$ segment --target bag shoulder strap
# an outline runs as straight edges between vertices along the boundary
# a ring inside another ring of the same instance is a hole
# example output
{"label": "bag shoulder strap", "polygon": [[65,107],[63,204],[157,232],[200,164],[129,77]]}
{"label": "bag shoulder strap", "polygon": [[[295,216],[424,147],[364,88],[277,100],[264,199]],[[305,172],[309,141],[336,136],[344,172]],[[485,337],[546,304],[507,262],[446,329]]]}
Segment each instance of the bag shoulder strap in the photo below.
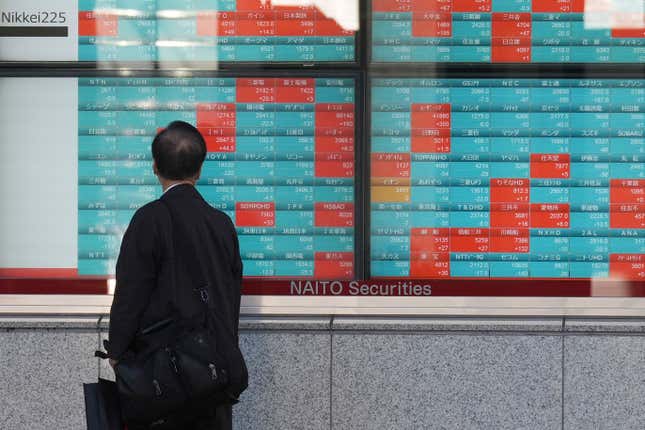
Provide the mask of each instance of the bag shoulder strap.
{"label": "bag shoulder strap", "polygon": [[[177,216],[173,216],[173,211],[170,205],[162,199],[159,200],[167,208],[171,222],[171,243],[173,247],[174,257],[174,269],[176,269],[178,260],[178,256],[182,256],[191,277],[197,287],[192,289],[199,294],[202,302],[208,307],[208,289],[209,285],[206,279],[204,269],[198,256],[197,249],[183,225],[177,221]],[[178,284],[177,286],[177,275],[174,271],[172,284],[173,294],[173,301],[177,305]]]}

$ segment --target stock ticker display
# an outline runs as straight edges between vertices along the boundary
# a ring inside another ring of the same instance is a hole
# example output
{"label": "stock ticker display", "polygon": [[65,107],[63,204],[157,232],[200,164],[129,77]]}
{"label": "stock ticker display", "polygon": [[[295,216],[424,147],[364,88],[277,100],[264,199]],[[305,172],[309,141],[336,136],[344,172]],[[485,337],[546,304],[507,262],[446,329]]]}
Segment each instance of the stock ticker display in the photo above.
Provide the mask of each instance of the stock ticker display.
{"label": "stock ticker display", "polygon": [[353,62],[355,58],[355,32],[346,30],[313,6],[293,7],[273,7],[270,0],[80,0],[79,7],[79,40],[78,57],[80,61],[108,61],[231,62]]}
{"label": "stock ticker display", "polygon": [[610,28],[610,10],[606,15],[607,25],[591,26],[585,16],[585,0],[372,0],[372,62],[457,62],[512,63],[641,63],[645,62],[645,29],[641,23],[635,28]]}
{"label": "stock ticker display", "polygon": [[78,159],[78,270],[81,275],[112,275],[122,235],[135,209],[159,197],[161,190],[151,166],[150,144],[158,129],[175,120],[183,120],[195,125],[205,137],[208,151],[198,189],[209,203],[227,213],[237,225],[245,276],[279,276],[345,279],[354,276],[354,202],[355,88],[353,79],[293,78],[79,78],[78,89],[79,154]]}
{"label": "stock ticker display", "polygon": [[645,280],[645,79],[392,79],[371,79],[371,276],[406,276],[430,278],[470,277],[485,278],[598,278],[615,277],[632,280]]}

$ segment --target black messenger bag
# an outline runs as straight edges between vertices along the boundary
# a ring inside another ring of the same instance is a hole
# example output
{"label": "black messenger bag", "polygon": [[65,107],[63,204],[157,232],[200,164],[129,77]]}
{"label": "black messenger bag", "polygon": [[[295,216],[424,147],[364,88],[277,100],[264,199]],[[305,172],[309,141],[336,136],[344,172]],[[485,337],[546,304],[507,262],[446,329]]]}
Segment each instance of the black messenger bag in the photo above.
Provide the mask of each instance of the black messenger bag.
{"label": "black messenger bag", "polygon": [[116,381],[124,420],[130,424],[145,425],[153,429],[176,427],[183,417],[205,408],[212,410],[216,405],[237,403],[239,395],[245,390],[248,384],[247,369],[235,335],[225,329],[223,324],[218,324],[217,317],[209,300],[209,290],[194,244],[191,244],[181,225],[172,214],[171,208],[166,204],[171,217],[175,270],[180,255],[191,257],[184,262],[191,275],[198,277],[198,282],[191,286],[177,285],[176,271],[173,282],[173,300],[176,304],[179,287],[189,290],[201,302],[202,312],[197,318],[189,319],[181,318],[178,313],[154,324],[141,331],[135,340],[136,350],[127,352],[115,367]]}

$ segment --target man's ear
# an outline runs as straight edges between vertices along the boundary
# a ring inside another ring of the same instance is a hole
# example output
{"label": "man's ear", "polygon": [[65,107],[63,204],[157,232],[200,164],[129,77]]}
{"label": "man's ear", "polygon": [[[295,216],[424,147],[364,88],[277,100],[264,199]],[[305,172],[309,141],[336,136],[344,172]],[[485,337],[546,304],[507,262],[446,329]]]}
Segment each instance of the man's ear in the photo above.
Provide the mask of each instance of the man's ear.
{"label": "man's ear", "polygon": [[199,179],[200,179],[202,171],[203,165],[204,164],[202,164],[199,169],[194,178],[196,183]]}
{"label": "man's ear", "polygon": [[152,164],[153,173],[158,176],[159,174],[158,168],[157,167],[156,162],[153,158],[153,166]]}

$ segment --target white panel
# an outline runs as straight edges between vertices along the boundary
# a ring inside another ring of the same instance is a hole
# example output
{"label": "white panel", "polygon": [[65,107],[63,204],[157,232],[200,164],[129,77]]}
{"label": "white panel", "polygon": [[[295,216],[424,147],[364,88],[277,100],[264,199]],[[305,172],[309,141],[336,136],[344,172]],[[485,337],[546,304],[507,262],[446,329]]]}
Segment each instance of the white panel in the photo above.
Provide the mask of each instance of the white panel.
{"label": "white panel", "polygon": [[[0,60],[5,61],[77,61],[78,54],[78,0],[1,0],[0,5],[0,12],[3,12],[1,26],[26,26],[33,27],[68,26],[68,37],[0,37]],[[65,23],[43,23],[38,21],[51,19],[52,13],[57,14],[56,21],[60,17],[59,13],[64,13]]]}
{"label": "white panel", "polygon": [[77,78],[0,78],[0,268],[76,268],[77,262]]}

